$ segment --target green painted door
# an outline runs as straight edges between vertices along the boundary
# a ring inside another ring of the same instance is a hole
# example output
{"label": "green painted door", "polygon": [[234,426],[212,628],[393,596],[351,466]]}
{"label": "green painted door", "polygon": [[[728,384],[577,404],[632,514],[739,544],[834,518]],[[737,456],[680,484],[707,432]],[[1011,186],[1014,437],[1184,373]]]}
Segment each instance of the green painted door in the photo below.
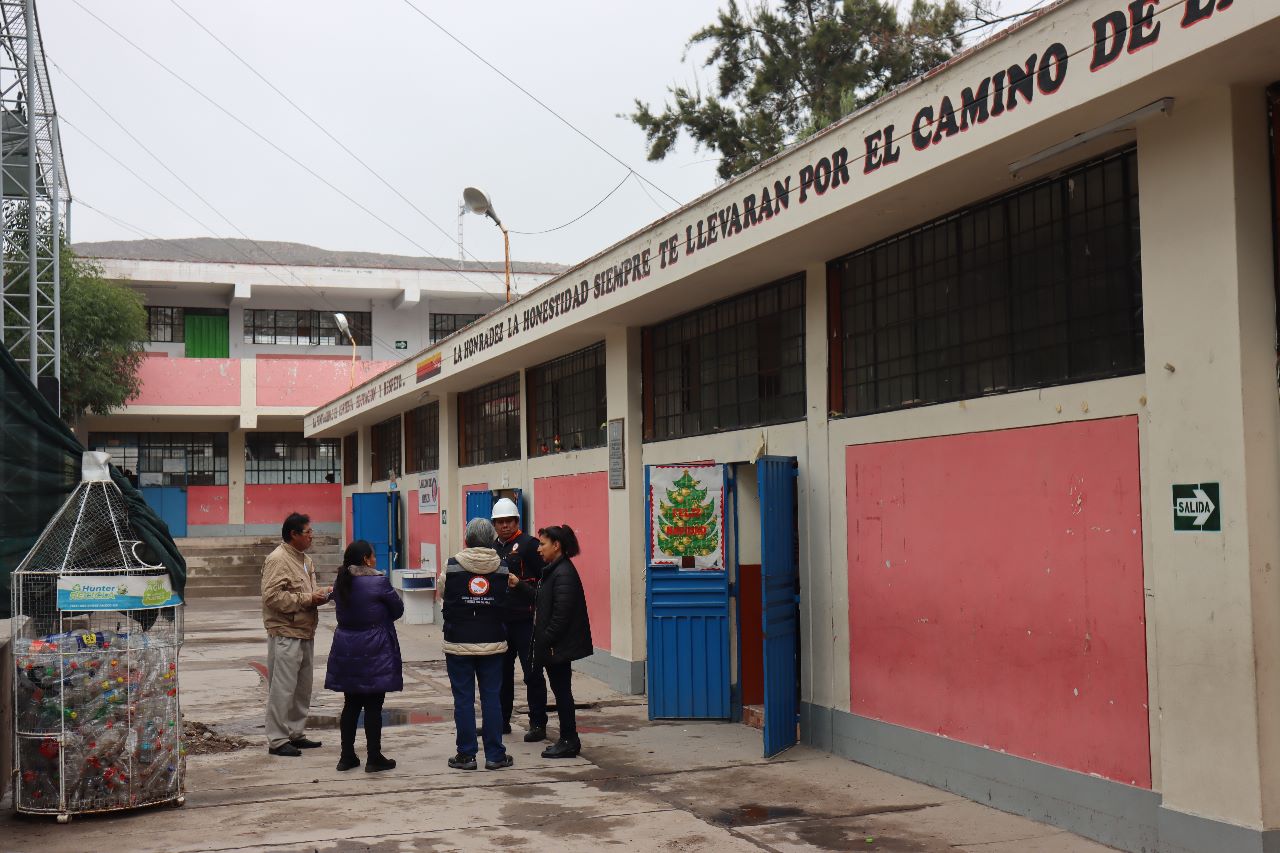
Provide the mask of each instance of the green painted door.
{"label": "green painted door", "polygon": [[189,358],[229,358],[229,324],[227,316],[218,316],[186,314],[184,326],[185,340],[185,356]]}

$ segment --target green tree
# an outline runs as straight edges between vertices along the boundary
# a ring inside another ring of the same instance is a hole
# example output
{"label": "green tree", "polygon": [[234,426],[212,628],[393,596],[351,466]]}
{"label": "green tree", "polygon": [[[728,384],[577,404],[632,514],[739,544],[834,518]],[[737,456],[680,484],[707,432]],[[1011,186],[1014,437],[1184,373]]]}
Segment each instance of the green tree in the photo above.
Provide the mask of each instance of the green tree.
{"label": "green tree", "polygon": [[141,295],[126,286],[104,279],[97,265],[77,258],[64,243],[61,250],[61,416],[72,424],[85,414],[105,415],[124,404],[141,390],[138,372],[144,358],[143,343],[147,337],[147,314]]}
{"label": "green tree", "polygon": [[730,0],[715,22],[694,33],[686,47],[710,46],[705,67],[715,69],[715,93],[704,93],[698,85],[669,87],[670,100],[658,114],[638,98],[629,119],[645,131],[649,161],[662,160],[675,145],[682,131],[692,138],[696,147],[720,154],[719,176],[725,180],[771,157],[796,140],[805,137],[945,61],[961,47],[961,26],[968,18],[958,0],[914,0],[908,17],[900,19],[893,4],[882,0],[783,0],[740,7],[737,0]]}
{"label": "green tree", "polygon": [[667,490],[666,501],[659,501],[659,530],[657,534],[658,545],[663,553],[674,556],[704,556],[714,553],[719,546],[719,536],[714,499],[707,500],[708,490],[685,470],[680,478],[675,481],[672,488]]}

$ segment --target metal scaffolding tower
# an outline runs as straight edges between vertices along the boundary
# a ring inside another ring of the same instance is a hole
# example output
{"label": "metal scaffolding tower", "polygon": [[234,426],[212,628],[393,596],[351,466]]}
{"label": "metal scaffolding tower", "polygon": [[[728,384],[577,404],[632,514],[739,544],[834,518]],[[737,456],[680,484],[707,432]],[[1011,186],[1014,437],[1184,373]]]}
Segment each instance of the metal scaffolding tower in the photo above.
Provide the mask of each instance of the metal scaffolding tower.
{"label": "metal scaffolding tower", "polygon": [[0,269],[0,341],[25,368],[33,384],[56,383],[61,374],[60,343],[60,295],[59,244],[71,197],[62,158],[56,112],[35,9],[35,0],[0,0],[0,211],[3,259]]}

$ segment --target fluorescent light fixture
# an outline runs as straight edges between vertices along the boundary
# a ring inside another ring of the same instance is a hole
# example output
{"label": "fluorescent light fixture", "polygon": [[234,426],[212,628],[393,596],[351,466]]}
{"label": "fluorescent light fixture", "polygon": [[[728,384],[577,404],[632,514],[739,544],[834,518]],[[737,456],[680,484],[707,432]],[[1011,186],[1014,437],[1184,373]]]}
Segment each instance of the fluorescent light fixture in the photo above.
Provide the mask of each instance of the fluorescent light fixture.
{"label": "fluorescent light fixture", "polygon": [[1131,128],[1144,119],[1159,114],[1169,114],[1172,110],[1175,98],[1167,97],[1154,102],[1100,126],[1078,134],[1065,141],[1054,145],[1009,165],[1009,172],[1015,177],[1021,172],[1028,168],[1079,146],[1121,130]]}

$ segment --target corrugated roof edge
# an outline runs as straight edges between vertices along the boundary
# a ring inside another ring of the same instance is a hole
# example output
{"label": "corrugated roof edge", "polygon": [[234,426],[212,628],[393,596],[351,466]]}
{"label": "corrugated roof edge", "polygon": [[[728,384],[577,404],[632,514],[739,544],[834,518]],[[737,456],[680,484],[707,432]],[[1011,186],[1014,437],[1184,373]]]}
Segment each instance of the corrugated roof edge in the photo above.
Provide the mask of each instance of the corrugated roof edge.
{"label": "corrugated roof edge", "polygon": [[[461,269],[465,272],[490,272],[502,275],[503,262],[464,262],[428,257],[418,257],[355,251],[334,251],[298,243],[197,237],[193,238],[129,240],[74,243],[71,247],[76,256],[88,259],[241,264],[277,266],[304,266],[444,271]],[[564,264],[536,262],[512,262],[513,273],[554,275],[568,269]]]}

